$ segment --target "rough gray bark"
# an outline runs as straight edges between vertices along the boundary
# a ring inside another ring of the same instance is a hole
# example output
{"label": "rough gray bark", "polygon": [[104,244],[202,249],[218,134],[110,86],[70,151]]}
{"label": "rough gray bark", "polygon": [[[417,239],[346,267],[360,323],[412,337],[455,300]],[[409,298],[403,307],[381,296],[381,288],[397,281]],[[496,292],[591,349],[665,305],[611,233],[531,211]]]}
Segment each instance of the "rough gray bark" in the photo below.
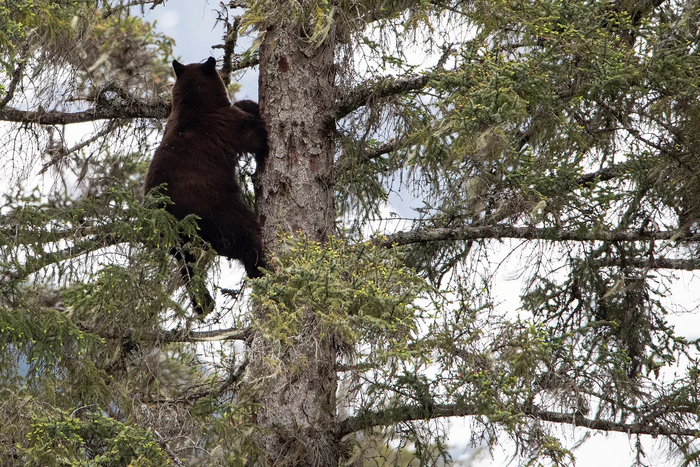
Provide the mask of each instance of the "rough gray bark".
{"label": "rough gray bark", "polygon": [[[263,242],[268,248],[274,246],[279,232],[307,235],[315,240],[324,241],[332,230],[334,223],[333,160],[334,148],[331,128],[327,123],[334,104],[334,47],[331,40],[319,46],[300,39],[296,31],[270,28],[265,34],[260,51],[260,109],[268,127],[270,152],[264,168],[259,171],[257,206],[263,230]],[[266,459],[259,464],[305,466],[337,466],[339,456],[335,436],[336,352],[335,345],[330,338],[320,336],[315,315],[310,311],[305,313],[303,325],[290,346],[268,341],[260,330],[253,334],[249,351],[249,381],[257,386],[257,401],[263,407],[255,414],[261,431],[258,443]],[[261,330],[265,328],[265,317],[255,313]]]}
{"label": "rough gray bark", "polygon": [[260,101],[261,111],[268,127],[270,153],[260,179],[262,190],[257,199],[263,232],[263,240],[266,245],[274,245],[278,232],[301,232],[317,240],[324,241],[333,227],[335,215],[333,207],[333,155],[332,126],[328,124],[328,117],[334,109],[334,74],[333,70],[334,48],[332,44],[315,45],[293,36],[293,31],[272,29],[266,32],[260,51]]}

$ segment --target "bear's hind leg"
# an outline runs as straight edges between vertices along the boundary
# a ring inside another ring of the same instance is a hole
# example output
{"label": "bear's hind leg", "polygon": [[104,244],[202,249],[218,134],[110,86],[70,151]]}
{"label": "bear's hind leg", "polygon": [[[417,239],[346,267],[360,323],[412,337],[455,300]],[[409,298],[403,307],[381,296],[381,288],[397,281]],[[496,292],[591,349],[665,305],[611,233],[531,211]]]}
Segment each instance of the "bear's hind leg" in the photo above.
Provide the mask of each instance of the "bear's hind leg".
{"label": "bear's hind leg", "polygon": [[266,268],[266,264],[262,255],[262,250],[258,251],[252,250],[251,254],[250,254],[243,258],[241,260],[245,268],[247,276],[252,279],[258,278],[262,276],[263,272],[258,268]]}
{"label": "bear's hind leg", "polygon": [[188,251],[180,249],[173,249],[173,254],[178,262],[179,266],[179,271],[183,280],[194,310],[197,317],[202,318],[212,311],[215,306],[215,301],[209,292],[207,288],[203,277],[195,274],[194,267],[196,263],[196,259],[192,253]]}
{"label": "bear's hind leg", "polygon": [[236,216],[222,217],[216,222],[200,222],[201,236],[211,244],[218,254],[232,260],[240,260],[244,266],[248,277],[253,278],[262,277],[262,272],[257,268],[265,267],[260,228],[254,213],[241,201],[236,204]]}

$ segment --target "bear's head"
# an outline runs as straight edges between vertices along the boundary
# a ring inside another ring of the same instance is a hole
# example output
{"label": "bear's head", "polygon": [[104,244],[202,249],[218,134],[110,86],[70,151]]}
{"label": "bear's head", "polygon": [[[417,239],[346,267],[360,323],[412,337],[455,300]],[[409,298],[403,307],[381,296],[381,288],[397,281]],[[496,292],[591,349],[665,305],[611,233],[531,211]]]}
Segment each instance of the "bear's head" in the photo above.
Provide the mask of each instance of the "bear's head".
{"label": "bear's head", "polygon": [[211,56],[206,62],[184,65],[173,59],[172,65],[176,75],[176,80],[172,92],[172,103],[173,111],[177,109],[195,111],[218,107],[227,107],[231,105],[225,85],[218,73],[216,67],[216,60]]}

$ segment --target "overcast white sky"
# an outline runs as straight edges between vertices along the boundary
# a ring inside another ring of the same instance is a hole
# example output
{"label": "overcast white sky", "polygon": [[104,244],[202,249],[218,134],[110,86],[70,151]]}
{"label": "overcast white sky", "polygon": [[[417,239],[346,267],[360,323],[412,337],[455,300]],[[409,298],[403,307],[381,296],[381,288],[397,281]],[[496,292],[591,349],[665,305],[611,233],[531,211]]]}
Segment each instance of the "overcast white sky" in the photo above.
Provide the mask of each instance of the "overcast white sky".
{"label": "overcast white sky", "polygon": [[[175,48],[174,53],[177,60],[184,64],[201,62],[211,56],[220,60],[223,56],[223,50],[210,48],[214,45],[223,43],[222,34],[223,30],[221,26],[216,26],[216,11],[218,7],[218,2],[183,0],[168,0],[165,5],[158,6],[153,10],[147,10],[145,17],[149,22],[157,21],[157,29],[175,40]],[[257,70],[247,70],[240,78],[241,91],[235,96],[235,100],[250,99],[257,101],[257,81],[258,75]],[[243,37],[239,42],[246,43],[251,40]],[[236,52],[240,52],[242,47],[237,47]]]}

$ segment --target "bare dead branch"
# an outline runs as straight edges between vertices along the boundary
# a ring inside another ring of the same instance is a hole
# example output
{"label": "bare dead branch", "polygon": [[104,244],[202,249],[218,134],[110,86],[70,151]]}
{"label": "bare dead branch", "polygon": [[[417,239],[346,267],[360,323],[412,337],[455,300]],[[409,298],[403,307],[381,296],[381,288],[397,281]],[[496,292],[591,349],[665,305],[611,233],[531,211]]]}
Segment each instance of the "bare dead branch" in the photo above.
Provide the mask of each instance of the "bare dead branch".
{"label": "bare dead branch", "polygon": [[671,240],[679,242],[700,242],[700,235],[681,233],[674,231],[648,231],[644,232],[626,231],[615,232],[590,230],[572,230],[549,228],[516,227],[504,225],[494,226],[420,229],[408,231],[402,231],[388,236],[380,242],[385,247],[396,246],[437,241],[448,241],[509,238],[537,240],[560,241],[606,241],[610,242],[619,241],[625,242],[642,241],[658,241]]}

